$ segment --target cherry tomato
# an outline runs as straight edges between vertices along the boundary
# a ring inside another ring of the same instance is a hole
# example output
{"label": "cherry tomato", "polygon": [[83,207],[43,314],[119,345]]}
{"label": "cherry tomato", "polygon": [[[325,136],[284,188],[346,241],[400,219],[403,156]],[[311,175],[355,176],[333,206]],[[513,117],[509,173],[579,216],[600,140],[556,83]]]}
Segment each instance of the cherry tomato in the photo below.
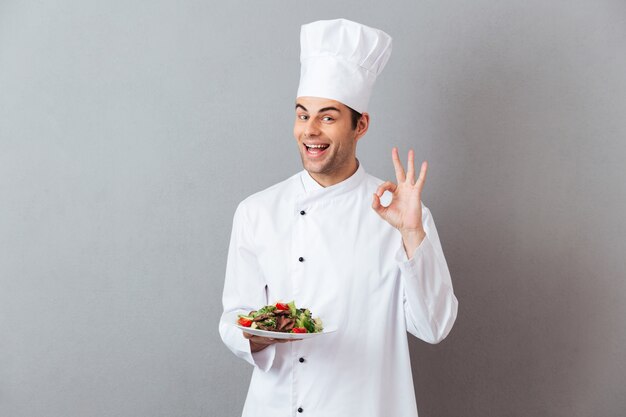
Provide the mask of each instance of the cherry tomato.
{"label": "cherry tomato", "polygon": [[290,308],[287,304],[283,303],[276,303],[275,307],[279,310],[285,311],[286,310],[290,310]]}
{"label": "cherry tomato", "polygon": [[253,321],[251,319],[243,318],[245,317],[241,317],[238,319],[238,323],[242,326],[246,327],[250,327]]}
{"label": "cherry tomato", "polygon": [[292,333],[307,333],[307,329],[305,328],[293,328],[292,331]]}

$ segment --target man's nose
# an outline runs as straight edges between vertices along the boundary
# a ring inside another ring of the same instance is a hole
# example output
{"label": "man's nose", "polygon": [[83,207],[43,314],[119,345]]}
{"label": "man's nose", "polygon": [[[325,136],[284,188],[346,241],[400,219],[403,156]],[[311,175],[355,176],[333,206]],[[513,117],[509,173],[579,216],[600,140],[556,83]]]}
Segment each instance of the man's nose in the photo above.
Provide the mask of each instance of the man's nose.
{"label": "man's nose", "polygon": [[319,135],[320,131],[318,123],[315,119],[310,119],[307,123],[305,128],[305,132],[306,136],[314,136]]}

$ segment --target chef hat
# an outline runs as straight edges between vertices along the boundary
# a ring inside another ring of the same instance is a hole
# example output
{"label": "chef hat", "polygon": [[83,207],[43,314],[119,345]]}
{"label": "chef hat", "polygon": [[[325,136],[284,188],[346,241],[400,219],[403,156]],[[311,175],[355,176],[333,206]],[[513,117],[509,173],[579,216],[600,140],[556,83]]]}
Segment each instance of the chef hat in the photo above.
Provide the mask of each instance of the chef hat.
{"label": "chef hat", "polygon": [[392,39],[386,32],[345,19],[323,20],[301,25],[301,74],[297,97],[307,96],[327,98],[339,101],[360,113],[366,111],[373,86],[377,76],[384,68],[390,56],[392,48]]}

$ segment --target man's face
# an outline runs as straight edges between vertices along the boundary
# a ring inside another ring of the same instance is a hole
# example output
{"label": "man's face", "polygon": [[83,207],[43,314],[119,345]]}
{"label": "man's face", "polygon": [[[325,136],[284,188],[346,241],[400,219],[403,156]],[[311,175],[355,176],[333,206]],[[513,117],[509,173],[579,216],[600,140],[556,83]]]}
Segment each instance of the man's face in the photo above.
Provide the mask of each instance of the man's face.
{"label": "man's face", "polygon": [[356,144],[358,140],[367,130],[367,122],[364,129],[361,122],[356,130],[352,128],[351,111],[347,106],[335,100],[313,97],[298,97],[296,101],[296,115],[294,127],[294,136],[298,144],[303,166],[317,181],[326,186],[340,181],[351,175],[356,168]]}

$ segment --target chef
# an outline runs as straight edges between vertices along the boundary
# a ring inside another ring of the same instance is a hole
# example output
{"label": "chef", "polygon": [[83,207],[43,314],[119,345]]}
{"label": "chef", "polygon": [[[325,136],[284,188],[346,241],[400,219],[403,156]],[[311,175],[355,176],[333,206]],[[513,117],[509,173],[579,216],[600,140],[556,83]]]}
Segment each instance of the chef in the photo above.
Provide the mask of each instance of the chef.
{"label": "chef", "polygon": [[[301,27],[301,76],[295,104],[294,135],[304,169],[287,179],[241,201],[235,212],[228,256],[223,297],[224,313],[218,329],[224,342],[234,354],[255,366],[243,411],[243,417],[334,416],[385,417],[417,417],[417,413],[407,339],[409,333],[426,342],[436,344],[447,336],[456,318],[458,304],[433,218],[421,201],[428,165],[424,161],[416,174],[413,150],[409,151],[406,171],[395,148],[391,149],[396,181],[383,181],[368,174],[356,156],[357,143],[367,132],[370,120],[367,108],[374,83],[390,58],[392,39],[386,32],[344,19],[311,22]],[[252,336],[234,326],[233,313],[254,311],[264,305],[292,301],[321,318],[325,327],[336,331],[297,341]]]}

